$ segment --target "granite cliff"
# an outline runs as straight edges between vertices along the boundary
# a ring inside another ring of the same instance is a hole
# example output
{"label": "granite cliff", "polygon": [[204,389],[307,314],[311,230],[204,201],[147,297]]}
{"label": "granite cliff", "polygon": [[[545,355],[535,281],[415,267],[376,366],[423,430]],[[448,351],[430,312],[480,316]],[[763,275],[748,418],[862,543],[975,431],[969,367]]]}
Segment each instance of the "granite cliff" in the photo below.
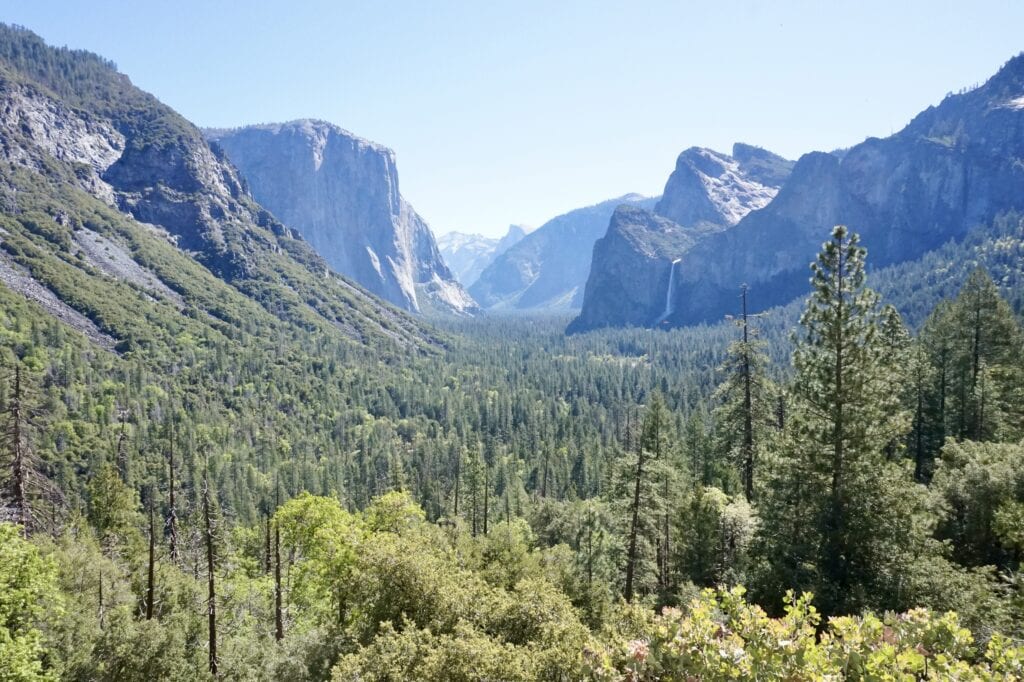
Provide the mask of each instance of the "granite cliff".
{"label": "granite cliff", "polygon": [[199,321],[209,333],[241,334],[257,324],[322,328],[364,343],[379,343],[384,337],[405,345],[422,343],[430,333],[417,323],[340,276],[296,234],[251,197],[239,173],[218,148],[209,145],[198,128],[151,95],[135,87],[112,63],[85,51],[52,48],[28,30],[0,24],[0,280],[105,347],[127,350],[141,343],[163,343],[181,331],[184,319]]}
{"label": "granite cliff", "polygon": [[417,312],[430,310],[463,314],[475,312],[476,305],[446,267],[428,225],[401,195],[394,151],[358,137],[330,123],[312,120],[300,120],[281,124],[249,126],[232,130],[207,130],[206,135],[240,169],[254,198],[290,227],[296,230],[336,271],[351,278],[371,292],[407,310]]}
{"label": "granite cliff", "polygon": [[[626,288],[650,286],[640,271],[626,278],[610,266],[629,258],[596,251],[588,291],[580,317],[572,325],[573,332],[608,325],[668,323],[678,325],[717,320],[734,311],[737,289],[742,282],[750,285],[752,306],[759,309],[785,303],[806,292],[808,265],[833,225],[841,223],[860,233],[874,268],[914,260],[950,241],[960,241],[976,227],[989,224],[1000,215],[1024,209],[1024,58],[1023,54],[1010,60],[998,73],[978,88],[950,96],[915,117],[904,129],[886,139],[871,138],[840,153],[813,152],[800,158],[775,196],[761,208],[755,206],[732,226],[708,231],[683,252],[660,253],[660,267],[679,257],[671,295],[675,303],[672,314],[662,321],[650,310],[646,319],[638,322],[634,311],[617,309],[606,301],[615,282]],[[615,292],[616,297],[631,300],[640,297],[639,293]],[[695,211],[690,215],[700,224],[706,215]],[[680,220],[680,211],[669,211]]]}

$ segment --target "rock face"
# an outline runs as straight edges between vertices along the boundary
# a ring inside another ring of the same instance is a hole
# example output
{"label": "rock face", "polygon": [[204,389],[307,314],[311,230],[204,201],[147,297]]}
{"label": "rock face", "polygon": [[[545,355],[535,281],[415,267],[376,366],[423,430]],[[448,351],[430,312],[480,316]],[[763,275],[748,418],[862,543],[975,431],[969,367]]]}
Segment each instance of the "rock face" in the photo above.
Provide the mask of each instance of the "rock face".
{"label": "rock face", "polygon": [[491,238],[476,234],[453,232],[443,235],[437,239],[438,247],[446,264],[461,284],[466,287],[471,286],[477,279],[482,271],[499,256],[524,238],[528,233],[528,228],[520,225],[511,225],[505,235],[499,239]]}
{"label": "rock face", "polygon": [[732,226],[753,210],[763,208],[774,198],[792,170],[793,163],[760,148],[738,143],[734,146],[732,157],[708,149],[695,147],[686,150],[679,155],[675,169],[669,178],[662,198],[654,209],[656,213],[683,226],[724,229]]}
{"label": "rock face", "polygon": [[632,193],[591,206],[571,211],[549,221],[529,234],[486,267],[469,291],[482,307],[489,309],[552,311],[576,309],[581,305],[594,244],[606,231],[610,217],[617,207],[624,204],[652,208],[657,200]]}
{"label": "rock face", "polygon": [[593,262],[601,268],[601,277],[592,276],[587,280],[584,308],[568,329],[570,333],[605,326],[606,319],[616,319],[621,325],[640,326],[658,324],[675,305],[671,286],[677,276],[673,272],[678,266],[678,259],[691,247],[703,232],[684,227],[636,206],[622,205],[613,214],[606,234],[594,244]]}
{"label": "rock face", "polygon": [[[737,289],[742,282],[750,286],[752,304],[756,310],[784,303],[807,292],[808,266],[833,225],[843,223],[861,235],[873,268],[913,260],[951,240],[963,239],[973,227],[990,223],[1003,212],[1024,210],[1024,57],[1014,57],[982,87],[948,98],[918,115],[908,126],[888,139],[868,139],[840,154],[815,152],[801,157],[777,195],[764,207],[750,212],[732,227],[706,233],[681,255],[675,279],[675,309],[668,322],[675,325],[714,320],[734,311]],[[630,323],[633,314],[588,297],[575,330]],[[611,278],[596,252],[592,278]],[[597,297],[607,287],[593,286]]]}
{"label": "rock face", "polygon": [[288,123],[206,131],[207,137],[221,147],[246,179],[254,198],[300,234],[337,271],[354,279],[368,290],[409,311],[437,310],[462,314],[474,312],[476,306],[446,267],[428,225],[400,194],[395,155],[389,148],[361,139],[332,124],[321,121],[301,120]]}

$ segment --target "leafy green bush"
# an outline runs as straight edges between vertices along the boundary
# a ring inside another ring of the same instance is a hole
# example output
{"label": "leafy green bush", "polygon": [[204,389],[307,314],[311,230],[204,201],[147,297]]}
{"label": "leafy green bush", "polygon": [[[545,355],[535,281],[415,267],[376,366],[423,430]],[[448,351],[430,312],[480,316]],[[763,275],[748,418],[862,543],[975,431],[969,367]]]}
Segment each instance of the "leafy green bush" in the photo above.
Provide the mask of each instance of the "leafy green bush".
{"label": "leafy green bush", "polygon": [[772,619],[759,607],[745,602],[743,589],[705,591],[684,609],[666,609],[659,615],[648,615],[646,622],[615,634],[606,648],[587,652],[587,670],[594,680],[700,680],[707,682],[742,680],[1000,680],[1019,679],[1024,672],[1024,648],[998,635],[991,639],[983,655],[977,658],[971,633],[961,625],[955,613],[936,615],[923,608],[881,618],[868,612],[864,616],[831,618],[820,635],[820,616],[811,604],[811,595],[788,596],[784,617]]}

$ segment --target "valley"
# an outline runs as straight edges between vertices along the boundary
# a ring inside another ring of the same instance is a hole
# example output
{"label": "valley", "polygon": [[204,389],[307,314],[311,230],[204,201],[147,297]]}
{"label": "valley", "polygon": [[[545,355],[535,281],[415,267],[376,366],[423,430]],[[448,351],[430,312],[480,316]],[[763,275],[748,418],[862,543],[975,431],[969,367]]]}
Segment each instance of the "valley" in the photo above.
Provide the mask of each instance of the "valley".
{"label": "valley", "polygon": [[0,680],[469,680],[1016,679],[1024,677],[1024,596],[1020,580],[1024,525],[1024,56],[1013,57],[983,85],[950,96],[889,137],[790,160],[750,144],[683,150],[658,197],[629,194],[563,213],[532,229],[512,224],[503,237],[435,232],[400,192],[395,151],[320,119],[201,129],[92,52],[51,46],[29,29],[2,24],[0,36]]}

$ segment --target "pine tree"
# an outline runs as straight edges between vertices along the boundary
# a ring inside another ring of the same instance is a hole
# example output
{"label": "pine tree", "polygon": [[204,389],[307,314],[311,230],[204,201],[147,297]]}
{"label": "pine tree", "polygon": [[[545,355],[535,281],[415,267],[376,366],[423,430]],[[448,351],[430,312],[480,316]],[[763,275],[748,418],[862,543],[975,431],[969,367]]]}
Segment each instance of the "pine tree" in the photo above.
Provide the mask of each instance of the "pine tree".
{"label": "pine tree", "polygon": [[215,569],[216,563],[215,542],[212,505],[209,477],[209,465],[208,460],[204,470],[202,492],[203,524],[204,543],[206,552],[207,584],[208,591],[207,604],[208,626],[208,656],[210,672],[215,678],[218,674],[218,668],[219,662],[217,648],[218,637],[217,633],[216,584],[216,576]]}
{"label": "pine tree", "polygon": [[739,472],[744,495],[749,502],[755,496],[755,466],[758,455],[774,426],[775,391],[766,375],[767,359],[763,351],[764,343],[758,340],[747,311],[747,288],[744,284],[741,291],[742,311],[738,322],[741,337],[730,345],[725,362],[720,369],[726,376],[716,393],[716,400],[719,404],[714,413],[716,448],[723,458],[733,462]]}
{"label": "pine tree", "polygon": [[[895,307],[891,305],[887,305],[882,308],[878,322],[880,347],[878,359],[882,366],[881,371],[890,393],[897,398],[899,405],[909,413],[914,407],[913,384],[911,380],[911,337]],[[907,425],[901,422],[895,422],[893,426],[897,429],[886,446],[885,453],[890,460],[902,455]]]}
{"label": "pine tree", "polygon": [[659,547],[663,543],[664,495],[664,481],[670,474],[665,462],[668,452],[668,414],[660,395],[654,394],[647,409],[636,445],[635,457],[625,459],[620,466],[616,491],[619,503],[625,512],[624,598],[631,602],[636,592],[652,592],[664,578]]}
{"label": "pine tree", "polygon": [[894,389],[891,340],[880,332],[886,317],[879,309],[877,295],[865,286],[864,252],[856,235],[837,225],[812,268],[813,292],[802,315],[794,355],[793,407],[779,473],[762,508],[761,555],[768,565],[768,582],[784,588],[813,589],[824,614],[844,612],[870,604],[888,606],[892,593],[889,581],[901,573],[895,566],[922,547],[913,506],[916,493],[907,471],[884,455],[895,439],[904,437],[909,420]]}
{"label": "pine tree", "polygon": [[911,435],[914,443],[915,461],[915,473],[919,481],[929,481],[932,475],[934,462],[948,435],[955,435],[956,431],[953,421],[952,398],[957,334],[955,328],[952,302],[943,300],[937,305],[926,320],[917,340],[918,356],[915,360],[914,373],[915,389],[919,399]]}
{"label": "pine tree", "polygon": [[168,420],[166,427],[167,435],[167,444],[168,492],[166,528],[168,537],[170,559],[174,564],[179,561],[179,549],[178,526],[176,503],[176,467],[174,455],[175,438],[172,420]]}
{"label": "pine tree", "polygon": [[1012,311],[985,270],[979,267],[968,277],[952,307],[952,321],[957,335],[954,347],[954,396],[956,401],[958,437],[976,440],[987,440],[1018,437],[1023,434],[1024,406],[1017,404],[1015,392],[1024,378],[1024,337]]}
{"label": "pine tree", "polygon": [[3,415],[3,430],[0,436],[0,461],[3,465],[0,474],[0,513],[21,526],[25,536],[48,526],[42,514],[46,505],[55,510],[62,502],[62,493],[52,482],[46,472],[42,461],[33,447],[36,428],[34,405],[35,389],[26,370],[19,359],[15,359],[8,396]]}

